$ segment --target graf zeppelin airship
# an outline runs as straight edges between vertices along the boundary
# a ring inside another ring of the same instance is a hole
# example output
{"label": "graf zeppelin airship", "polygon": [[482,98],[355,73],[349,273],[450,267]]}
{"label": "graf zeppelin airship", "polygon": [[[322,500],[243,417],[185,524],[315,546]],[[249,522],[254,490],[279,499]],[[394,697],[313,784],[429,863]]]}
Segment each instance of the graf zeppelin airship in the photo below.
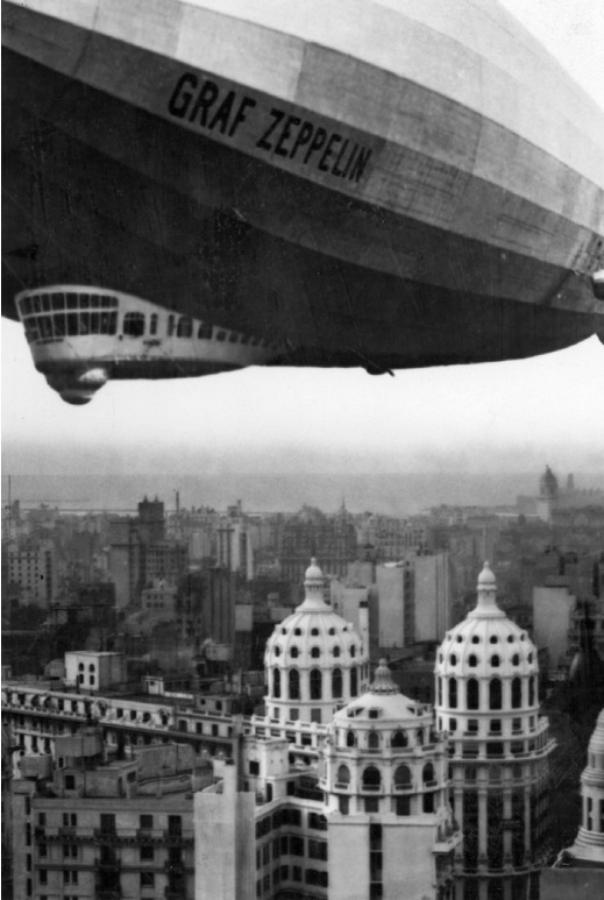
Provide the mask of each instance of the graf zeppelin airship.
{"label": "graf zeppelin airship", "polygon": [[604,115],[497,0],[4,0],[4,312],[23,321],[36,366],[67,401],[85,403],[108,378],[197,375],[248,365],[362,366],[374,374],[405,367],[525,357],[567,346],[595,333],[604,340]]}

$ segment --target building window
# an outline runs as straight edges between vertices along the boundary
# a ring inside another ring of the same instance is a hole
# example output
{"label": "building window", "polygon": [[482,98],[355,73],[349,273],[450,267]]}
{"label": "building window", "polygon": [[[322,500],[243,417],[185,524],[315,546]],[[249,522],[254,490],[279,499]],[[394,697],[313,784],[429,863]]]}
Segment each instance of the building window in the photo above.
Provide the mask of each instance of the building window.
{"label": "building window", "polygon": [[468,733],[474,735],[478,733],[478,720],[474,719],[469,719],[467,723],[467,729]]}
{"label": "building window", "polygon": [[299,672],[295,669],[291,669],[289,672],[289,700],[300,700],[300,683]]}
{"label": "building window", "polygon": [[320,658],[320,648],[316,646],[315,646],[311,648],[311,658],[315,659]]}
{"label": "building window", "polygon": [[71,790],[75,789],[75,777],[69,774],[65,776],[64,781],[66,790]]}
{"label": "building window", "polygon": [[490,680],[489,687],[489,708],[492,710],[500,710],[502,707],[502,684],[500,678],[494,678]]}
{"label": "building window", "polygon": [[140,872],[140,888],[153,888],[155,885],[155,874],[152,872]]}
{"label": "building window", "polygon": [[397,816],[406,816],[410,815],[410,796],[399,796],[395,798],[395,811]]}
{"label": "building window", "polygon": [[140,847],[140,861],[154,861],[154,847],[151,845],[147,845],[145,844]]}
{"label": "building window", "polygon": [[379,750],[380,743],[379,734],[375,731],[371,730],[368,735],[367,745],[369,750],[375,751]]}
{"label": "building window", "polygon": [[340,668],[335,668],[332,673],[332,699],[339,699],[342,697],[343,689],[343,685],[342,672]]}
{"label": "building window", "polygon": [[309,680],[310,686],[310,700],[318,700],[322,699],[322,674],[319,669],[313,668],[310,672]]}
{"label": "building window", "polygon": [[425,793],[423,796],[423,813],[434,813],[434,801],[435,793]]}
{"label": "building window", "polygon": [[347,766],[342,764],[338,767],[336,779],[336,787],[341,788],[348,788],[350,781],[350,771]]}
{"label": "building window", "polygon": [[381,787],[381,775],[379,769],[374,766],[369,766],[364,769],[362,777],[362,782],[363,790],[372,791],[379,791]]}
{"label": "building window", "polygon": [[349,796],[340,795],[338,798],[339,811],[341,815],[349,815]]}
{"label": "building window", "polygon": [[346,735],[346,746],[350,748],[354,747],[356,744],[356,739],[355,735],[353,731],[348,731]]}
{"label": "building window", "polygon": [[479,710],[479,684],[476,678],[470,678],[467,683],[466,688],[467,708],[471,710]]}
{"label": "building window", "polygon": [[281,672],[276,666],[273,671],[273,696],[276,698],[280,698],[281,694]]}
{"label": "building window", "polygon": [[516,709],[521,708],[522,704],[522,682],[520,677],[513,677],[511,684],[511,702],[512,708]]}
{"label": "building window", "polygon": [[352,666],[350,670],[350,688],[351,696],[356,696],[358,693],[358,674],[356,666]]}
{"label": "building window", "polygon": [[403,748],[407,747],[408,743],[407,737],[405,733],[401,730],[397,730],[394,734],[391,741],[391,746],[394,748]]}
{"label": "building window", "polygon": [[403,764],[397,767],[394,774],[394,781],[395,789],[400,790],[407,790],[411,788],[412,782],[411,772],[408,766]]}
{"label": "building window", "polygon": [[364,808],[366,813],[379,813],[379,798],[375,797],[366,797],[364,800]]}
{"label": "building window", "polygon": [[534,675],[529,678],[529,706],[533,706],[535,704],[535,700],[536,690],[535,691],[536,683],[536,679]]}
{"label": "building window", "polygon": [[255,776],[259,775],[260,771],[259,762],[257,761],[250,761],[249,766],[249,774]]}
{"label": "building window", "polygon": [[141,814],[139,818],[139,826],[141,830],[152,830],[153,826],[153,816],[149,814]]}
{"label": "building window", "polygon": [[451,677],[453,678],[449,678],[449,707],[453,709],[457,709],[457,682],[456,678]]}
{"label": "building window", "polygon": [[500,719],[491,719],[490,722],[490,729],[491,733],[496,734],[501,734],[502,724]]}
{"label": "building window", "polygon": [[490,663],[492,667],[499,667],[500,665],[500,659],[499,655],[496,655],[496,654],[491,656]]}

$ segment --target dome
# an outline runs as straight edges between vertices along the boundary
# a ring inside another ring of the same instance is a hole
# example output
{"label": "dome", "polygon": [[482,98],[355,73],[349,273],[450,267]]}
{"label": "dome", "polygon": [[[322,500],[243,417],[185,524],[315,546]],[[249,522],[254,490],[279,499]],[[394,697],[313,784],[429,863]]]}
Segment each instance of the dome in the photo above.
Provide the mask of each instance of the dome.
{"label": "dome", "polygon": [[288,720],[302,718],[307,721],[329,722],[337,708],[358,694],[366,673],[367,655],[361,638],[353,626],[336,613],[324,600],[324,576],[314,558],[305,576],[305,598],[295,611],[278,625],[267,642],[264,659],[268,685],[267,704],[271,718]]}
{"label": "dome", "polygon": [[425,712],[421,705],[402,694],[392,679],[390,670],[385,659],[381,659],[375,672],[374,679],[366,692],[335,714],[334,725],[354,727],[358,725],[375,727],[378,723],[391,726],[395,723],[417,725],[417,717]]}
{"label": "dome", "polygon": [[538,673],[537,650],[525,630],[516,625],[498,606],[496,600],[496,578],[486,561],[477,582],[477,606],[467,614],[466,618],[447,633],[438,650],[435,670],[437,675],[468,676],[486,677],[491,675],[505,677]]}

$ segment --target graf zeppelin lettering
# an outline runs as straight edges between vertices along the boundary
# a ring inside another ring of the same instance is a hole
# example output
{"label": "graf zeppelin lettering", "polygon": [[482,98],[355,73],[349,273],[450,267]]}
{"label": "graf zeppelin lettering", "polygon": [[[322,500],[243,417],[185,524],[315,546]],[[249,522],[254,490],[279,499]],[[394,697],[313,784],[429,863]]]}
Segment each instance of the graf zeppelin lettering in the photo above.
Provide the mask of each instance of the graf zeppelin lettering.
{"label": "graf zeppelin lettering", "polygon": [[358,184],[363,175],[372,153],[371,149],[335,131],[318,124],[311,119],[293,115],[278,107],[273,107],[268,111],[262,111],[254,98],[231,89],[221,88],[215,81],[187,72],[178,79],[168,104],[170,114],[206,131],[234,138],[245,122],[251,127],[254,147],[263,153],[289,160]]}

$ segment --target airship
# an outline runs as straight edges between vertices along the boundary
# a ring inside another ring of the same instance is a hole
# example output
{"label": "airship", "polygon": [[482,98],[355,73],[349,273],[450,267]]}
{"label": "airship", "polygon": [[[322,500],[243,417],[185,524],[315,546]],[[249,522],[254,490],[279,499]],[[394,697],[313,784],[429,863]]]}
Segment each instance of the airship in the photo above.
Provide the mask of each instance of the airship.
{"label": "airship", "polygon": [[4,137],[3,314],[21,319],[36,367],[67,402],[84,404],[110,378],[161,378],[209,374],[249,365],[363,367],[372,375],[410,367],[520,358],[563,348],[594,334],[604,341],[604,114],[518,22],[495,0],[3,0]]}

